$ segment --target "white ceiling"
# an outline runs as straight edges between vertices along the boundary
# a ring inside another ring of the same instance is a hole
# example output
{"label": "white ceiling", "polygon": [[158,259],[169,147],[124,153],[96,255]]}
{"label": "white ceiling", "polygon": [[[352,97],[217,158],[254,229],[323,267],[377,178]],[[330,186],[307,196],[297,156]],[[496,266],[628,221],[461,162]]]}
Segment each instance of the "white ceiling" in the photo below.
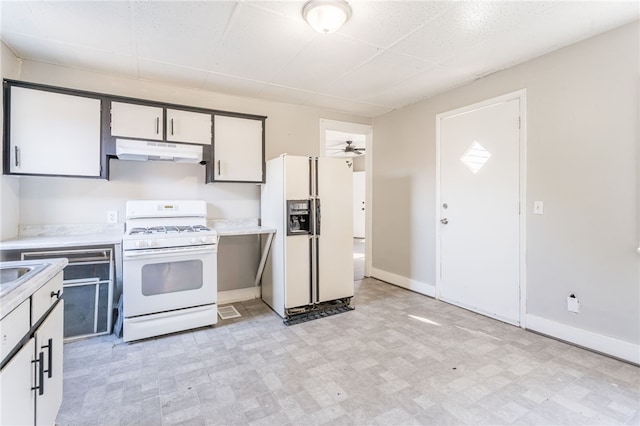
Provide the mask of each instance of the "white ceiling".
{"label": "white ceiling", "polygon": [[192,88],[318,107],[367,116],[380,115],[637,19],[640,4],[636,1],[395,1],[351,0],[352,18],[340,31],[327,35],[316,33],[301,19],[302,1],[1,1],[1,39],[18,57],[135,78],[159,81]]}

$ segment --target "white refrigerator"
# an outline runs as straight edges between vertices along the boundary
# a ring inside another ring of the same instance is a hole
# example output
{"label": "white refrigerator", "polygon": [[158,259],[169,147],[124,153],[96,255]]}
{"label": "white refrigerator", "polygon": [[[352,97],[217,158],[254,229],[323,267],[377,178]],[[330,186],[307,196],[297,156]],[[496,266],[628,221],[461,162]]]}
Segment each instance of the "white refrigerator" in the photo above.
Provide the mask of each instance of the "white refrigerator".
{"label": "white refrigerator", "polygon": [[261,225],[277,229],[262,277],[262,299],[285,320],[296,316],[335,308],[350,309],[350,301],[354,294],[353,263],[353,213],[352,160],[348,158],[291,156],[285,154],[266,162],[266,183],[262,186],[261,201]]}

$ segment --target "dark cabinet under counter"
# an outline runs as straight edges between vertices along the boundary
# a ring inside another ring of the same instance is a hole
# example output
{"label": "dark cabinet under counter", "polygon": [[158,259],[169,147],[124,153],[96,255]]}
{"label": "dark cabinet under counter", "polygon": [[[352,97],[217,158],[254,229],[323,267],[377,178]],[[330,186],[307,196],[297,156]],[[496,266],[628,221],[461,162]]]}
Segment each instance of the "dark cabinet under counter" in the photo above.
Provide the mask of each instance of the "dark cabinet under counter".
{"label": "dark cabinet under counter", "polygon": [[44,250],[12,251],[3,253],[4,260],[44,260],[58,258],[67,258],[69,263],[63,270],[63,288],[62,297],[64,301],[64,340],[70,340],[106,334],[110,334],[112,330],[115,271],[115,255],[113,247],[95,248],[59,249]]}

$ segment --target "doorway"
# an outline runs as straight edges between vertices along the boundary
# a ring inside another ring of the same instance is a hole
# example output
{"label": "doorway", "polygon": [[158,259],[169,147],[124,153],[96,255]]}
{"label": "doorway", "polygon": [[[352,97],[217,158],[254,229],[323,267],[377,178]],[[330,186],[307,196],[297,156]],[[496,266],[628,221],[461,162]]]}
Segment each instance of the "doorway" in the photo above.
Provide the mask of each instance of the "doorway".
{"label": "doorway", "polygon": [[353,185],[354,194],[353,201],[353,217],[354,229],[353,242],[354,270],[354,280],[358,281],[370,275],[371,264],[370,260],[371,240],[371,213],[367,207],[370,203],[371,197],[371,184],[372,134],[373,130],[372,126],[362,124],[320,119],[320,146],[319,151],[321,156],[327,156],[353,159],[353,182],[347,183]]}
{"label": "doorway", "polygon": [[437,261],[436,294],[439,299],[515,325],[521,325],[524,309],[524,210],[524,141],[523,118],[525,102],[524,92],[518,92],[437,116],[437,170]]}

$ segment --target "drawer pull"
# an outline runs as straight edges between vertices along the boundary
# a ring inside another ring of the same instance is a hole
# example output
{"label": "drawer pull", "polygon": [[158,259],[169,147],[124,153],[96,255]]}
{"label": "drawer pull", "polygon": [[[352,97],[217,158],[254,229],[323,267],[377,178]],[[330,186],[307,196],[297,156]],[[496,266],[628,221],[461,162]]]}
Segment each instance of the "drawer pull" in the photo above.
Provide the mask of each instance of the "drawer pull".
{"label": "drawer pull", "polygon": [[31,390],[38,390],[39,395],[44,395],[44,352],[41,351],[37,359],[31,362],[38,365],[38,374],[39,384],[31,388]]}
{"label": "drawer pull", "polygon": [[43,349],[47,348],[48,350],[48,367],[44,372],[44,373],[48,373],[48,378],[51,378],[52,376],[53,353],[53,340],[54,339],[50,338],[48,340],[48,344],[41,347],[41,349]]}
{"label": "drawer pull", "polygon": [[61,290],[56,290],[58,291],[51,291],[50,296],[52,299],[55,295],[56,299],[58,299],[60,298]]}

